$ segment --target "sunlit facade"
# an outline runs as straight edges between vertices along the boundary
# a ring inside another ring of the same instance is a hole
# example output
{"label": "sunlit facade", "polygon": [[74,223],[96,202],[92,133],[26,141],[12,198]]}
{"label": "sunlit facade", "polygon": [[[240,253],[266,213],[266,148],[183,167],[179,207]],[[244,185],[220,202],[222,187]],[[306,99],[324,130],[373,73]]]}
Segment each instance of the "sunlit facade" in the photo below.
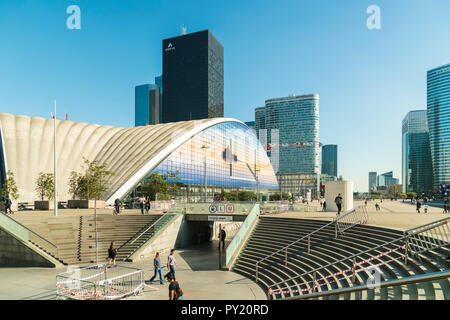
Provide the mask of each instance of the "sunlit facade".
{"label": "sunlit facade", "polygon": [[433,172],[433,183],[435,191],[441,190],[442,185],[450,183],[450,63],[433,69],[427,72],[427,115]]}
{"label": "sunlit facade", "polygon": [[[194,136],[169,155],[148,174],[155,173],[163,174],[176,173],[177,178],[171,181],[176,183],[179,187],[175,194],[170,194],[170,197],[178,200],[199,201],[205,198],[205,167],[206,169],[206,200],[212,200],[214,196],[223,192],[238,191],[250,191],[268,195],[275,192],[279,189],[276,177],[265,151],[259,143],[254,132],[242,123],[229,121],[221,123],[204,130]],[[131,190],[126,197],[134,197],[143,193],[139,184],[135,189]],[[145,177],[140,183],[145,183]]]}

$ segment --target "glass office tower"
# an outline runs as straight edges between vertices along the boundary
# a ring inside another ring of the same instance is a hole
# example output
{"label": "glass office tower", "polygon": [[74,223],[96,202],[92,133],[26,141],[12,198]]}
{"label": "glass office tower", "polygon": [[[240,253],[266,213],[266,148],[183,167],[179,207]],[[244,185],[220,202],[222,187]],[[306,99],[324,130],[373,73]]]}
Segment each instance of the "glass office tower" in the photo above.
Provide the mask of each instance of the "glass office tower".
{"label": "glass office tower", "polygon": [[140,126],[151,125],[161,123],[161,118],[162,100],[160,88],[158,85],[150,84],[143,84],[135,87],[135,126]]}
{"label": "glass office tower", "polygon": [[209,31],[204,31],[183,35],[163,40],[163,73],[162,77],[163,87],[163,113],[162,117],[163,123],[220,117],[224,117],[224,48]]}
{"label": "glass office tower", "polygon": [[427,72],[427,116],[429,131],[429,136],[432,162],[433,178],[433,187],[435,191],[439,191],[444,184],[450,184],[450,63],[433,69]]}
{"label": "glass office tower", "polygon": [[415,111],[410,111],[405,117],[402,122],[402,187],[404,193],[410,192],[423,193],[432,191],[432,171],[430,147],[427,120],[427,110],[417,110]]}
{"label": "glass office tower", "polygon": [[369,172],[369,188],[368,192],[370,193],[370,192],[374,191],[377,185],[377,172]]}
{"label": "glass office tower", "polygon": [[260,142],[266,150],[277,176],[282,191],[303,196],[310,190],[313,196],[317,195],[319,191],[320,176],[319,159],[319,98],[317,94],[299,96],[291,95],[287,97],[266,100],[265,107],[255,109],[255,129]]}
{"label": "glass office tower", "polygon": [[[300,173],[320,174],[319,163],[319,94],[297,96],[292,95],[282,98],[266,100],[266,106],[265,125],[267,129],[267,139],[269,144],[279,145],[279,173]],[[278,130],[278,141],[273,141],[272,130]]]}
{"label": "glass office tower", "polygon": [[337,177],[338,176],[337,171],[337,145],[324,145],[322,148],[322,166],[321,173],[324,174]]}

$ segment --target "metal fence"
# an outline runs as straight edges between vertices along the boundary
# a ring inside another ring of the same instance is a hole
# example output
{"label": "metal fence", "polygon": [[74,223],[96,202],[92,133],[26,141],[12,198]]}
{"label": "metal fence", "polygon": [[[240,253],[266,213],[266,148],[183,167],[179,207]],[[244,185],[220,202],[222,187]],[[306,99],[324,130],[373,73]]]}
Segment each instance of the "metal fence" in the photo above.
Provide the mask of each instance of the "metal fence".
{"label": "metal fence", "polygon": [[56,295],[57,299],[85,300],[118,300],[129,296],[141,294],[144,288],[144,274],[143,270],[126,266],[120,265],[113,267],[109,267],[105,264],[95,265],[82,267],[74,266],[70,266],[67,271],[56,276]]}
{"label": "metal fence", "polygon": [[366,208],[365,206],[359,206],[355,208],[349,213],[347,213],[341,217],[337,216],[335,220],[337,229],[340,234],[342,234],[347,230],[352,227],[359,224],[366,224],[368,221],[368,217],[367,213]]}

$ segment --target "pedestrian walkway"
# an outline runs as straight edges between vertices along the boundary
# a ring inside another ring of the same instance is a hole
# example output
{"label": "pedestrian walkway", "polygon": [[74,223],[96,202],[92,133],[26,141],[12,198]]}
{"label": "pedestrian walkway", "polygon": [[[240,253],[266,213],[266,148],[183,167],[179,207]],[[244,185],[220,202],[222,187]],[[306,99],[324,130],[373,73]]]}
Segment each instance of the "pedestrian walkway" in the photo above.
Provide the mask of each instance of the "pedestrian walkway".
{"label": "pedestrian walkway", "polygon": [[[266,293],[252,281],[234,272],[218,270],[218,240],[213,242],[175,251],[176,269],[176,277],[184,293],[184,300],[243,300],[266,299]],[[56,275],[66,270],[66,268],[51,269],[47,268],[0,268],[0,299],[10,300],[29,299],[54,299]],[[143,295],[127,298],[133,300],[168,300],[168,283],[160,285],[157,277],[150,286],[158,290],[146,286]],[[147,282],[154,274],[153,262],[151,259],[144,262],[134,263],[119,262],[120,263],[145,270],[144,271]],[[167,274],[167,254],[161,254],[162,274]]]}

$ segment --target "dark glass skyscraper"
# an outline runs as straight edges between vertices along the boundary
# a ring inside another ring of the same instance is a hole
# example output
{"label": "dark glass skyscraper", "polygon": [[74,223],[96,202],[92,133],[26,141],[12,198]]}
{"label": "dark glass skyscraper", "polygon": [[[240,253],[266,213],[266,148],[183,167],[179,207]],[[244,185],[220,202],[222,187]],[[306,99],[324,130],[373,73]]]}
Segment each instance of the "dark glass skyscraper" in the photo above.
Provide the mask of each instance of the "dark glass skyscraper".
{"label": "dark glass skyscraper", "polygon": [[433,69],[427,72],[427,118],[428,122],[433,175],[433,186],[436,191],[440,190],[442,185],[450,183],[450,63]]}
{"label": "dark glass skyscraper", "polygon": [[321,173],[324,174],[337,177],[337,145],[324,145],[322,148],[322,160]]}
{"label": "dark glass skyscraper", "polygon": [[198,32],[179,36],[163,40],[163,110],[162,119],[163,123],[218,117],[224,117],[224,48],[209,31],[205,30]]}
{"label": "dark glass skyscraper", "polygon": [[161,123],[161,118],[162,100],[160,88],[158,85],[150,84],[143,84],[135,87],[135,126],[140,126],[151,125]]}
{"label": "dark glass skyscraper", "polygon": [[427,122],[427,110],[417,110],[415,111],[410,111],[405,117],[402,122],[402,184],[403,192],[413,192],[420,193],[432,191],[432,168],[428,129]]}

